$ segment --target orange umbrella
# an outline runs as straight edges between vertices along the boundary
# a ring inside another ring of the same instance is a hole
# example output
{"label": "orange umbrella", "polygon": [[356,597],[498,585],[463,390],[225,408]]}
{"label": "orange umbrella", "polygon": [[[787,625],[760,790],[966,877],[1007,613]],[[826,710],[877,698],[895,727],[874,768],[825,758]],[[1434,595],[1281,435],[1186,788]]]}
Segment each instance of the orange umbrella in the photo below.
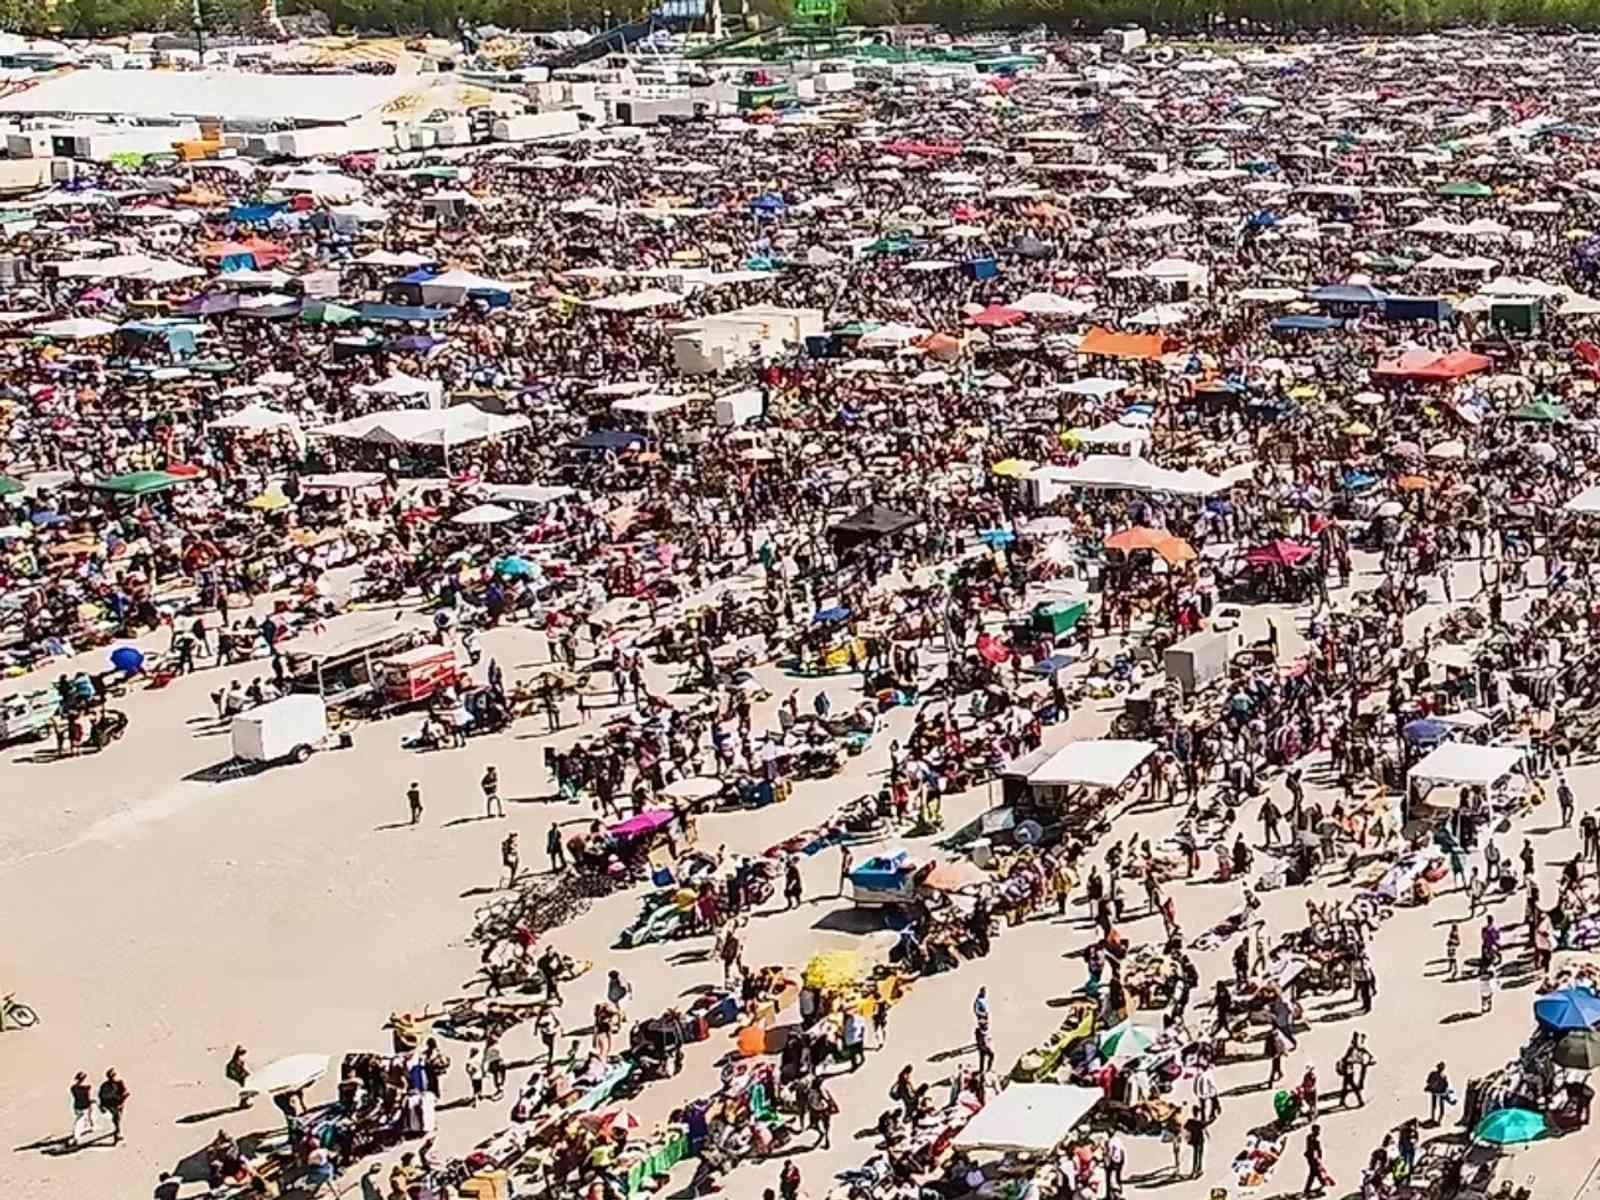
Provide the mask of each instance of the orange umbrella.
{"label": "orange umbrella", "polygon": [[1433,485],[1431,481],[1424,476],[1416,475],[1406,475],[1398,478],[1396,484],[1397,488],[1403,491],[1414,491],[1430,489]]}
{"label": "orange umbrella", "polygon": [[1168,536],[1159,544],[1153,547],[1154,551],[1170,564],[1196,560],[1197,555],[1194,549],[1184,540],[1175,536]]}
{"label": "orange umbrella", "polygon": [[1114,534],[1106,539],[1104,543],[1105,548],[1128,552],[1145,549],[1155,550],[1172,536],[1163,531],[1141,526],[1136,526]]}

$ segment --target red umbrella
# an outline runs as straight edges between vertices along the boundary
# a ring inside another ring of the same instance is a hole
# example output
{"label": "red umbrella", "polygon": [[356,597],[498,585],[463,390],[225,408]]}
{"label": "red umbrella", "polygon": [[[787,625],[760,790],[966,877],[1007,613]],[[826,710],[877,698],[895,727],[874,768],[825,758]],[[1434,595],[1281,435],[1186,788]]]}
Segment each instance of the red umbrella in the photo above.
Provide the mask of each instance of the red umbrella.
{"label": "red umbrella", "polygon": [[980,656],[990,663],[997,664],[1006,662],[1011,657],[1011,652],[1004,642],[988,634],[982,634],[978,639],[976,648]]}
{"label": "red umbrella", "polygon": [[1253,565],[1273,565],[1285,567],[1293,567],[1315,554],[1314,548],[1284,539],[1278,539],[1250,550],[1246,553],[1246,561]]}
{"label": "red umbrella", "polygon": [[991,305],[969,318],[974,325],[997,328],[1018,324],[1026,320],[1026,314],[1019,310],[997,305]]}

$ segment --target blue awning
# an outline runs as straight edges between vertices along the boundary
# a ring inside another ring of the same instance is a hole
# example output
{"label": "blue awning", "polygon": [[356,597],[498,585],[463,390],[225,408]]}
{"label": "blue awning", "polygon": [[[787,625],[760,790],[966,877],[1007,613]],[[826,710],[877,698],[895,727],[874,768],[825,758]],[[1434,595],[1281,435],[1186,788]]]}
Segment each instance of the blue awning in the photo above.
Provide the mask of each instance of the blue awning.
{"label": "blue awning", "polygon": [[370,302],[361,304],[358,310],[362,319],[372,321],[402,321],[425,322],[442,319],[448,315],[448,310],[434,307],[412,306]]}

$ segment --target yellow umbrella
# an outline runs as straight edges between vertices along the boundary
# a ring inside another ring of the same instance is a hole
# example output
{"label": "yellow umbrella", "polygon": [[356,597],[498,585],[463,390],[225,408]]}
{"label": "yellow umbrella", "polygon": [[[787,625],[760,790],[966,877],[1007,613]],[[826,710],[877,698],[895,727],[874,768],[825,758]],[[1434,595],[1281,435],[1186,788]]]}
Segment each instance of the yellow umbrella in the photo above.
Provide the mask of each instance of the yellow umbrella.
{"label": "yellow umbrella", "polygon": [[997,476],[1011,478],[1020,478],[1028,474],[1033,468],[1034,464],[1024,460],[1012,458],[995,463],[991,468],[992,473]]}
{"label": "yellow umbrella", "polygon": [[1300,385],[1289,390],[1288,395],[1290,399],[1301,400],[1315,398],[1319,393],[1319,389],[1311,385]]}
{"label": "yellow umbrella", "polygon": [[261,511],[276,511],[292,505],[292,501],[278,489],[270,488],[247,502],[245,506]]}
{"label": "yellow umbrella", "polygon": [[1359,421],[1354,421],[1344,427],[1343,432],[1348,435],[1355,436],[1372,436],[1373,430],[1363,422]]}

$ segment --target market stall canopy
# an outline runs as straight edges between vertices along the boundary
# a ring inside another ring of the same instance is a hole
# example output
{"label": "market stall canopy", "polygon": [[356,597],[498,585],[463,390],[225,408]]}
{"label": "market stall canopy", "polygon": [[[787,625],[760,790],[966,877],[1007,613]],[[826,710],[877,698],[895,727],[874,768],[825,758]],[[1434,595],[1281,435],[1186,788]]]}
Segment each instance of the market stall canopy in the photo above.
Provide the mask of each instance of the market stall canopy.
{"label": "market stall canopy", "polygon": [[828,535],[837,553],[842,553],[859,545],[911,529],[920,522],[919,517],[873,502],[829,528]]}
{"label": "market stall canopy", "polygon": [[1103,1097],[1101,1089],[1068,1085],[1014,1083],[993,1097],[954,1140],[953,1147],[957,1152],[1048,1153],[1069,1136],[1078,1123],[1096,1107]]}
{"label": "market stall canopy", "polygon": [[299,429],[298,418],[261,405],[252,404],[228,416],[221,417],[211,422],[209,428],[258,433],[284,428],[289,429]]}
{"label": "market stall canopy", "polygon": [[164,471],[138,471],[100,479],[89,486],[95,490],[123,496],[142,496],[165,491],[191,481],[193,477],[168,473]]}
{"label": "market stall canopy", "polygon": [[1409,773],[1412,783],[1421,780],[1441,784],[1490,786],[1516,769],[1523,761],[1524,751],[1518,747],[1485,746],[1451,741],[1440,746],[1415,765]]}
{"label": "market stall canopy", "polygon": [[1159,359],[1166,351],[1168,341],[1164,336],[1155,334],[1132,334],[1116,333],[1097,326],[1087,333],[1078,346],[1078,354],[1135,359]]}
{"label": "market stall canopy", "polygon": [[1199,470],[1178,471],[1158,466],[1144,459],[1118,455],[1095,455],[1071,467],[1046,466],[1036,469],[1029,478],[1061,486],[1154,492],[1164,491],[1185,495],[1208,495],[1225,490],[1229,485],[1225,479]]}
{"label": "market stall canopy", "polygon": [[322,436],[357,440],[374,444],[403,444],[448,447],[482,440],[529,427],[530,422],[526,416],[487,413],[470,405],[456,405],[448,408],[422,410],[410,409],[373,413],[323,427],[313,432]]}
{"label": "market stall canopy", "polygon": [[246,1095],[263,1095],[302,1090],[321,1079],[328,1069],[330,1060],[329,1055],[306,1053],[277,1060],[250,1072],[246,1086],[242,1089]]}
{"label": "market stall canopy", "polygon": [[1585,489],[1564,504],[1565,511],[1583,514],[1600,514],[1600,484],[1595,484]]}
{"label": "market stall canopy", "polygon": [[1028,776],[1029,785],[1062,786],[1082,785],[1113,788],[1121,786],[1157,748],[1155,743],[1135,740],[1113,739],[1075,741],[1056,752]]}
{"label": "market stall canopy", "polygon": [[1373,376],[1393,379],[1419,381],[1451,381],[1490,367],[1492,362],[1487,356],[1460,349],[1441,354],[1430,350],[1414,349],[1405,352],[1397,358],[1381,363],[1373,372]]}

